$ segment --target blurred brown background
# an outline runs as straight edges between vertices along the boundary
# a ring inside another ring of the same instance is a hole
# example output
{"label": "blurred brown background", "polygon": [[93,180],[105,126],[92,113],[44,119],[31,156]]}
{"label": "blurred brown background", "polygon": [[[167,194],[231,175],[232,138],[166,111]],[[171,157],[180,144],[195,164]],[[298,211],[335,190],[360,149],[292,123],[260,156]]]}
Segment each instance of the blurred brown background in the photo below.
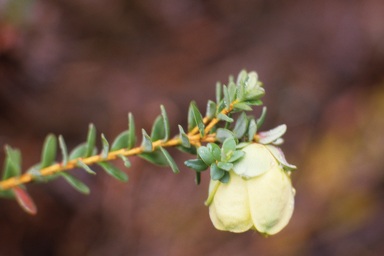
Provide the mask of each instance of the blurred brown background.
{"label": "blurred brown background", "polygon": [[[87,124],[91,122],[111,140],[127,126],[127,114],[130,110],[135,116],[137,127],[149,131],[155,118],[160,112],[159,104],[164,104],[170,117],[172,133],[177,134],[177,123],[186,127],[188,103],[195,100],[203,113],[207,99],[214,99],[214,86],[217,80],[227,83],[228,74],[236,74],[243,68],[257,71],[267,93],[263,100],[269,111],[262,129],[269,129],[283,123],[288,125],[283,149],[289,162],[297,165],[299,170],[292,175],[293,184],[297,191],[295,211],[291,222],[281,233],[266,239],[251,231],[241,234],[216,231],[209,220],[208,209],[203,203],[207,196],[209,175],[204,173],[201,186],[194,185],[194,173],[182,164],[189,156],[171,150],[182,172],[175,176],[169,168],[156,167],[136,157],[131,158],[132,168],[127,170],[131,180],[124,185],[100,171],[96,177],[74,169],[73,174],[90,186],[92,192],[88,197],[78,193],[62,180],[46,184],[27,186],[38,208],[37,216],[30,216],[23,212],[14,201],[0,199],[0,255],[223,255],[349,255],[384,255],[384,0],[351,1],[333,0],[316,1],[214,0],[197,1],[187,0],[41,0],[0,0],[0,145],[9,144],[23,151],[24,170],[39,161],[42,143],[47,133],[63,134],[70,149],[86,140]],[[253,113],[259,116],[260,108]],[[5,155],[1,152],[1,164]]]}

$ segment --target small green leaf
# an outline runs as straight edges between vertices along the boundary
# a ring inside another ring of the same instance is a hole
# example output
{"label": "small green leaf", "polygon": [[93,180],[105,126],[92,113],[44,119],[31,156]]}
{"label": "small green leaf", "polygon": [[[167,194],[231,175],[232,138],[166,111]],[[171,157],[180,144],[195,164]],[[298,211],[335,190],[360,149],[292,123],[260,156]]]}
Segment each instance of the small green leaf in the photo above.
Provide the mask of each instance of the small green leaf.
{"label": "small green leaf", "polygon": [[181,151],[185,153],[186,153],[190,154],[195,155],[197,154],[197,150],[195,146],[192,145],[188,148],[181,145],[177,145],[176,148]]}
{"label": "small green leaf", "polygon": [[207,107],[206,115],[209,119],[213,119],[215,117],[216,111],[217,106],[216,103],[210,100],[208,100]]}
{"label": "small green leaf", "polygon": [[208,165],[206,165],[204,161],[199,159],[192,159],[184,162],[185,165],[190,168],[194,170],[199,172],[204,171],[208,169]]}
{"label": "small green leaf", "polygon": [[196,185],[199,185],[201,181],[201,172],[195,171],[195,181]]}
{"label": "small green leaf", "polygon": [[139,158],[140,157],[150,162],[160,166],[169,166],[168,161],[165,157],[163,153],[161,151],[157,150],[154,151],[149,153],[145,153],[139,154]]}
{"label": "small green leaf", "polygon": [[59,145],[61,150],[62,156],[62,166],[66,166],[68,162],[68,153],[65,141],[62,135],[59,135],[58,140],[59,138]]}
{"label": "small green leaf", "polygon": [[87,186],[82,182],[76,178],[72,175],[66,172],[60,172],[60,175],[74,188],[78,191],[84,194],[89,194],[90,192],[90,190],[88,186]]}
{"label": "small green leaf", "polygon": [[245,95],[245,99],[248,100],[254,100],[258,99],[263,96],[264,96],[265,92],[264,88],[260,88],[262,87],[255,89],[254,89],[246,92]]}
{"label": "small green leaf", "polygon": [[280,125],[268,131],[262,132],[259,133],[260,139],[259,138],[259,143],[264,144],[268,144],[276,140],[281,137],[285,133],[287,128],[285,124],[281,125]]}
{"label": "small green leaf", "polygon": [[228,172],[225,172],[224,175],[220,180],[220,182],[225,183],[225,184],[229,182],[230,176]]}
{"label": "small green leaf", "polygon": [[234,121],[233,119],[222,113],[220,113],[217,115],[217,119],[225,121],[231,123]]}
{"label": "small green leaf", "polygon": [[159,146],[160,149],[164,155],[168,162],[171,168],[174,173],[179,173],[179,170],[175,162],[171,156],[168,152],[168,151],[163,148],[164,147]]}
{"label": "small green leaf", "polygon": [[129,149],[133,148],[136,142],[135,126],[134,119],[134,118],[131,112],[128,114],[129,124],[129,132],[128,149]]}
{"label": "small green leaf", "polygon": [[11,146],[5,145],[6,157],[4,162],[3,175],[2,179],[5,180],[12,177],[21,175],[21,154],[19,150],[15,149],[15,150],[10,147]]}
{"label": "small green leaf", "polygon": [[216,132],[216,137],[220,142],[224,142],[225,139],[230,138],[235,138],[234,134],[230,131],[230,130],[222,128],[218,128]]}
{"label": "small green leaf", "polygon": [[221,169],[226,170],[224,171],[229,171],[233,168],[233,164],[231,163],[230,163],[221,162],[217,163],[217,166]]}
{"label": "small green leaf", "polygon": [[118,157],[124,161],[124,165],[128,168],[132,167],[131,166],[131,164],[127,157],[121,154],[119,154]]}
{"label": "small green leaf", "polygon": [[165,136],[165,131],[163,118],[160,114],[156,119],[152,127],[151,136],[151,138],[152,142],[163,139]]}
{"label": "small green leaf", "polygon": [[193,102],[191,102],[192,110],[194,117],[196,123],[200,132],[201,136],[204,136],[204,131],[205,125],[204,125],[202,116],[195,103]]}
{"label": "small green leaf", "polygon": [[236,95],[237,87],[233,81],[231,81],[230,83],[229,81],[228,87],[229,99],[231,103],[236,99]]}
{"label": "small green leaf", "polygon": [[240,159],[245,155],[245,152],[241,151],[234,151],[232,155],[230,157],[228,161],[228,163],[232,163],[235,162]]}
{"label": "small green leaf", "polygon": [[143,148],[143,152],[149,152],[153,151],[153,147],[151,139],[148,135],[144,129],[142,129],[142,142],[141,147]]}
{"label": "small green leaf", "polygon": [[248,104],[244,103],[235,103],[233,106],[235,110],[251,111],[253,110]]}
{"label": "small green leaf", "polygon": [[104,160],[105,159],[108,157],[109,149],[109,143],[105,137],[103,133],[101,134],[102,144],[103,148],[102,149],[101,156]]}
{"label": "small green leaf", "polygon": [[227,109],[231,108],[230,107],[231,102],[230,100],[230,96],[228,90],[228,88],[224,85],[223,85],[224,101],[226,108]]}
{"label": "small green leaf", "polygon": [[216,84],[216,102],[219,106],[219,104],[221,100],[221,95],[222,97],[221,92],[221,84],[222,83],[218,82]]}
{"label": "small green leaf", "polygon": [[248,140],[250,143],[253,139],[257,131],[257,125],[254,119],[251,119],[249,124],[248,131]]}
{"label": "small green leaf", "polygon": [[241,149],[251,144],[250,142],[242,142],[236,145],[236,149]]}
{"label": "small green leaf", "polygon": [[208,143],[207,147],[211,153],[214,157],[216,161],[220,161],[221,159],[221,150],[219,146],[217,144],[213,143]]}
{"label": "small green leaf", "polygon": [[186,135],[181,125],[178,125],[179,131],[179,136],[181,143],[182,146],[188,148],[191,146],[188,136]]}
{"label": "small green leaf", "polygon": [[87,144],[85,156],[86,157],[92,156],[92,155],[94,151],[96,140],[96,130],[95,126],[91,123],[92,124],[89,124],[88,136],[87,137]]}
{"label": "small green leaf", "polygon": [[96,175],[96,173],[87,165],[80,159],[78,159],[78,161],[76,163],[77,166],[82,168],[83,169],[87,172],[91,174]]}
{"label": "small green leaf", "polygon": [[284,169],[289,171],[297,169],[298,168],[294,165],[288,163],[285,158],[283,151],[278,147],[271,145],[266,145],[266,146],[268,149],[280,164],[282,164]]}
{"label": "small green leaf", "polygon": [[237,79],[236,84],[239,85],[242,83],[244,84],[245,80],[247,76],[247,72],[244,68],[243,71],[242,69],[238,75]]}
{"label": "small green leaf", "polygon": [[216,161],[214,157],[208,148],[204,146],[202,146],[197,149],[198,153],[201,158],[208,166],[215,162]]}
{"label": "small green leaf", "polygon": [[223,143],[222,148],[226,153],[230,151],[235,151],[236,149],[236,141],[232,138],[227,138]]}
{"label": "small green leaf", "polygon": [[250,100],[243,102],[246,104],[250,105],[254,105],[259,106],[263,104],[263,103],[260,99],[256,99],[254,100]]}
{"label": "small green leaf", "polygon": [[169,140],[170,134],[170,126],[167,114],[164,106],[162,105],[160,106],[161,110],[161,113],[163,118],[163,122],[165,133],[164,142],[167,142]]}
{"label": "small green leaf", "polygon": [[189,132],[193,130],[194,127],[196,127],[196,123],[193,110],[192,101],[191,103],[188,110],[188,130]]}
{"label": "small green leaf", "polygon": [[81,157],[85,157],[85,156],[87,149],[87,144],[85,143],[83,143],[79,145],[73,149],[69,155],[69,160],[71,160]]}
{"label": "small green leaf", "polygon": [[116,151],[124,148],[128,148],[129,146],[129,130],[127,130],[122,132],[115,138],[115,139],[112,144],[111,149],[111,151]]}
{"label": "small green leaf", "polygon": [[222,113],[220,112],[225,109],[226,106],[225,105],[224,100],[221,100],[218,105],[216,113],[216,116],[218,113]]}
{"label": "small green leaf", "polygon": [[248,128],[249,122],[249,121],[246,114],[243,111],[239,116],[235,124],[235,126],[233,130],[233,132],[236,138],[240,139],[241,138],[244,136]]}
{"label": "small green leaf", "polygon": [[222,178],[226,172],[221,169],[220,169],[216,163],[211,164],[210,173],[212,180],[218,180]]}
{"label": "small green leaf", "polygon": [[243,82],[239,83],[238,82],[237,93],[237,98],[238,102],[243,102],[245,98],[245,86]]}
{"label": "small green leaf", "polygon": [[264,106],[262,110],[262,113],[259,119],[256,121],[257,125],[257,129],[259,129],[263,123],[264,122],[267,111],[267,107]]}
{"label": "small green leaf", "polygon": [[51,134],[49,134],[45,139],[43,146],[42,154],[41,159],[41,165],[40,167],[41,169],[49,166],[53,163],[56,157],[57,145],[57,140],[55,135]]}
{"label": "small green leaf", "polygon": [[115,166],[108,162],[99,162],[98,165],[102,167],[107,173],[116,179],[121,181],[126,182],[128,181],[128,175],[124,172],[119,169]]}
{"label": "small green leaf", "polygon": [[34,215],[37,213],[37,209],[35,204],[29,194],[24,190],[20,187],[17,186],[12,189],[14,193],[16,200],[23,210],[32,215]]}

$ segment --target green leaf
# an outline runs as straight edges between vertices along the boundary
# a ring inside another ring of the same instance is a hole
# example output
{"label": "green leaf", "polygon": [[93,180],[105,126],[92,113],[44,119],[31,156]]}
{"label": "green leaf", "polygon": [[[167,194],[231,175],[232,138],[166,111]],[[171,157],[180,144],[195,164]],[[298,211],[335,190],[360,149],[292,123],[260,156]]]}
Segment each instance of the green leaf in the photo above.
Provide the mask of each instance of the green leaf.
{"label": "green leaf", "polygon": [[236,84],[239,85],[242,83],[244,84],[245,80],[247,76],[247,72],[244,68],[243,71],[242,69],[238,75],[237,79]]}
{"label": "green leaf", "polygon": [[128,114],[129,124],[129,132],[128,149],[129,149],[133,148],[136,142],[135,127],[134,118],[131,112]]}
{"label": "green leaf", "polygon": [[236,93],[237,87],[233,81],[231,81],[228,85],[228,87],[229,99],[231,103],[236,99]]}
{"label": "green leaf", "polygon": [[204,125],[202,116],[195,103],[193,102],[191,102],[192,110],[195,120],[196,123],[200,132],[201,136],[204,136],[204,131],[205,125]]}
{"label": "green leaf", "polygon": [[165,133],[164,142],[167,142],[169,140],[170,134],[170,126],[167,114],[164,106],[162,105],[160,106],[161,110],[161,113],[163,118],[163,122]]}
{"label": "green leaf", "polygon": [[4,163],[3,175],[2,179],[5,180],[12,177],[19,176],[21,173],[21,154],[19,150],[15,149],[15,150],[10,147],[11,146],[5,145],[6,157]]}
{"label": "green leaf", "polygon": [[217,119],[225,121],[230,123],[234,121],[233,119],[222,113],[220,113],[217,115]]}
{"label": "green leaf", "polygon": [[169,166],[168,160],[167,160],[162,152],[158,150],[155,150],[155,151],[148,153],[144,153],[137,155],[140,157],[150,162],[160,166]]}
{"label": "green leaf", "polygon": [[236,149],[241,149],[251,144],[250,142],[242,142],[236,145]]}
{"label": "green leaf", "polygon": [[76,178],[72,175],[66,172],[60,172],[59,174],[74,188],[78,191],[84,194],[89,194],[90,192],[90,190],[88,186],[87,186],[82,182]]}
{"label": "green leaf", "polygon": [[235,162],[240,159],[245,155],[245,152],[241,151],[234,151],[232,155],[230,157],[228,161],[228,163],[232,163]]}
{"label": "green leaf", "polygon": [[227,153],[230,151],[235,151],[236,149],[236,141],[232,138],[227,138],[223,143],[222,148],[226,154]]}
{"label": "green leaf", "polygon": [[35,204],[29,194],[24,190],[20,187],[17,186],[12,189],[14,193],[16,200],[23,210],[32,215],[34,215],[37,213],[37,209]]}
{"label": "green leaf", "polygon": [[105,159],[108,157],[109,149],[109,143],[105,137],[103,133],[101,135],[103,150],[102,148],[101,156],[104,160]]}
{"label": "green leaf", "polygon": [[264,88],[256,88],[258,89],[254,89],[249,91],[245,93],[245,99],[248,100],[255,100],[261,98],[263,95],[264,97],[265,92]]}
{"label": "green leaf", "polygon": [[96,130],[95,126],[91,123],[90,125],[89,123],[89,127],[87,139],[87,145],[85,155],[84,157],[87,157],[92,156],[92,155],[94,151],[96,140]]}
{"label": "green leaf", "polygon": [[216,103],[210,100],[208,100],[207,107],[206,115],[209,119],[213,119],[215,117],[216,111],[217,106]]}
{"label": "green leaf", "polygon": [[182,146],[188,148],[191,146],[188,136],[186,135],[181,125],[178,125],[179,131],[179,136],[181,143]]}
{"label": "green leaf", "polygon": [[253,110],[248,104],[244,103],[235,103],[233,106],[235,111],[241,110],[244,111],[251,111]]}
{"label": "green leaf", "polygon": [[163,118],[160,114],[156,119],[153,125],[151,133],[151,138],[152,142],[163,139],[165,136],[165,131]]}
{"label": "green leaf", "polygon": [[189,132],[192,131],[195,126],[196,128],[196,123],[193,110],[192,101],[189,107],[188,114],[188,130]]}
{"label": "green leaf", "polygon": [[267,111],[267,107],[264,106],[262,110],[262,113],[259,119],[256,121],[257,125],[257,129],[259,129],[263,123],[264,122]]}
{"label": "green leaf", "polygon": [[195,171],[195,181],[196,185],[199,185],[201,181],[201,172]]}
{"label": "green leaf", "polygon": [[82,168],[83,169],[87,172],[91,174],[96,175],[96,173],[87,165],[80,159],[76,162],[76,164],[77,166]]}
{"label": "green leaf", "polygon": [[202,146],[197,149],[198,153],[201,158],[208,166],[215,162],[216,161],[214,157],[208,148],[204,146]]}
{"label": "green leaf", "polygon": [[256,99],[254,100],[250,100],[243,102],[246,104],[250,105],[254,105],[258,106],[263,104],[263,103],[260,99]]}
{"label": "green leaf", "polygon": [[131,166],[131,164],[127,157],[121,154],[119,154],[118,157],[124,161],[124,165],[128,168],[132,167]]}
{"label": "green leaf", "polygon": [[190,168],[194,170],[199,172],[204,171],[208,169],[208,165],[202,160],[198,159],[192,159],[184,162],[185,165]]}
{"label": "green leaf", "polygon": [[175,162],[171,156],[163,147],[159,146],[160,149],[164,155],[167,160],[169,165],[170,165],[171,168],[174,173],[179,173],[179,170]]}
{"label": "green leaf", "polygon": [[211,153],[214,157],[216,161],[220,161],[221,159],[221,150],[219,146],[217,144],[213,143],[208,143],[207,147]]}
{"label": "green leaf", "polygon": [[257,125],[254,119],[251,119],[249,124],[248,131],[248,140],[250,143],[253,139],[257,131]]}
{"label": "green leaf", "polygon": [[216,102],[219,106],[219,104],[221,100],[221,95],[222,97],[221,92],[221,84],[222,83],[218,82],[216,84]]}
{"label": "green leaf", "polygon": [[128,148],[129,144],[129,130],[127,130],[122,132],[121,132],[115,139],[112,144],[111,149],[111,151],[116,151],[124,148]]}
{"label": "green leaf", "polygon": [[225,172],[226,171],[224,171],[218,167],[216,163],[215,163],[213,164],[212,164],[210,169],[210,173],[212,180],[218,180],[222,178],[224,176]]}
{"label": "green leaf", "polygon": [[243,82],[236,84],[238,85],[237,90],[237,98],[238,102],[243,102],[245,98],[245,86]]}
{"label": "green leaf", "polygon": [[230,107],[231,102],[230,100],[230,96],[228,90],[228,88],[224,85],[223,85],[224,101],[226,108],[227,109],[231,108]]}
{"label": "green leaf", "polygon": [[53,163],[56,157],[57,145],[57,140],[55,135],[51,134],[49,134],[45,139],[43,146],[42,154],[41,159],[41,165],[40,167],[41,169],[49,166]]}
{"label": "green leaf", "polygon": [[287,128],[285,124],[281,125],[280,125],[268,131],[262,132],[259,133],[260,139],[259,138],[259,143],[264,144],[268,144],[272,142],[281,137],[285,133]]}
{"label": "green leaf", "polygon": [[124,172],[119,169],[115,166],[108,162],[99,162],[98,165],[102,167],[106,172],[107,173],[116,179],[121,181],[126,182],[128,181],[128,175]]}
{"label": "green leaf", "polygon": [[188,148],[181,145],[177,145],[176,148],[181,151],[185,153],[186,153],[190,154],[195,155],[197,154],[197,150],[195,146],[192,145]]}
{"label": "green leaf", "polygon": [[79,145],[73,149],[69,155],[69,160],[71,160],[81,157],[85,157],[85,156],[87,149],[87,144],[85,143],[83,143]]}
{"label": "green leaf", "polygon": [[216,137],[220,142],[224,142],[225,139],[230,138],[235,138],[234,134],[230,131],[230,130],[222,128],[218,128],[216,132]]}
{"label": "green leaf", "polygon": [[62,166],[66,166],[68,162],[68,153],[65,141],[62,135],[59,135],[58,140],[59,138],[59,145],[61,150],[62,156]]}
{"label": "green leaf", "polygon": [[218,105],[217,111],[216,112],[216,116],[218,113],[222,113],[220,112],[225,109],[226,105],[225,107],[225,103],[224,100],[221,100]]}
{"label": "green leaf", "polygon": [[246,114],[243,111],[239,116],[235,124],[235,128],[234,126],[233,132],[236,138],[240,139],[241,138],[244,136],[248,128],[249,121]]}
{"label": "green leaf", "polygon": [[225,183],[225,184],[229,182],[230,176],[228,172],[225,172],[224,175],[220,180],[220,182]]}
{"label": "green leaf", "polygon": [[217,166],[221,169],[226,171],[230,171],[233,167],[233,164],[231,163],[220,162],[216,164],[218,165]]}
{"label": "green leaf", "polygon": [[151,139],[148,135],[144,129],[142,129],[142,142],[141,147],[143,148],[143,152],[149,152],[153,151],[153,147]]}

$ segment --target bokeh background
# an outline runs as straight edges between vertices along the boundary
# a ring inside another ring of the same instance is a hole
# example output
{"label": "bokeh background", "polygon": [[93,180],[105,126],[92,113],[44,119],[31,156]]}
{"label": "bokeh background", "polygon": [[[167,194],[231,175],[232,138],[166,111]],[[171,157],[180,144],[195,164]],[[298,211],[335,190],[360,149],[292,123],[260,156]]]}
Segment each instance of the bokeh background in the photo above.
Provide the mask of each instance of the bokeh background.
{"label": "bokeh background", "polygon": [[[88,123],[92,123],[111,140],[127,127],[127,112],[133,112],[138,127],[150,131],[154,119],[160,112],[159,104],[164,104],[170,118],[172,133],[177,134],[177,123],[186,127],[188,104],[194,99],[203,113],[208,99],[214,99],[215,81],[227,83],[229,74],[236,75],[243,68],[257,71],[266,88],[264,103],[269,109],[263,129],[269,129],[283,123],[289,125],[283,146],[288,162],[298,165],[298,171],[292,174],[293,184],[297,191],[294,215],[288,226],[279,234],[265,239],[253,231],[237,234],[215,230],[210,221],[207,208],[202,204],[207,196],[209,177],[205,172],[200,186],[194,185],[194,172],[182,165],[188,156],[171,149],[182,172],[175,176],[170,169],[154,166],[137,157],[131,158],[132,168],[126,170],[130,178],[128,183],[120,183],[101,171],[96,177],[77,169],[71,172],[92,188],[89,196],[81,195],[61,179],[47,184],[26,186],[38,208],[37,216],[30,216],[22,211],[15,201],[0,199],[0,255],[8,256],[29,255],[244,255],[314,255],[384,255],[384,0],[349,1],[337,0],[310,1],[222,0],[0,0],[0,145],[9,144],[22,150],[24,170],[39,161],[42,143],[47,133],[63,134],[70,149],[86,140]],[[1,162],[5,157],[1,146]]]}

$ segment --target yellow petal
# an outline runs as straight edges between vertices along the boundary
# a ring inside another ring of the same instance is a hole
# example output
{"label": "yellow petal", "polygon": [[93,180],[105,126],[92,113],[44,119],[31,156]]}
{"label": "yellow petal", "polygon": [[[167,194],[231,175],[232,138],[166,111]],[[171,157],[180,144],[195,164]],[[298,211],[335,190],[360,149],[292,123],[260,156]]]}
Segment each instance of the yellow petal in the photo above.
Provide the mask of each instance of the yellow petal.
{"label": "yellow petal", "polygon": [[216,193],[210,206],[210,216],[213,223],[217,229],[235,232],[244,232],[250,229],[253,225],[253,224],[250,212],[248,194],[246,183],[247,182],[237,175],[232,171],[230,171],[230,179],[227,184],[221,183],[218,187]]}
{"label": "yellow petal", "polygon": [[234,163],[233,169],[235,173],[243,177],[248,178],[252,178],[260,175],[266,172],[273,166],[277,166],[278,164],[276,160],[270,152],[263,144],[254,143],[241,150],[246,153],[244,157],[239,161]]}
{"label": "yellow petal", "polygon": [[293,190],[289,176],[277,166],[275,166],[262,175],[251,179],[247,181],[250,207],[253,222],[256,228],[259,232],[271,235],[278,233],[281,229],[285,227],[291,218],[294,206],[294,197]]}

